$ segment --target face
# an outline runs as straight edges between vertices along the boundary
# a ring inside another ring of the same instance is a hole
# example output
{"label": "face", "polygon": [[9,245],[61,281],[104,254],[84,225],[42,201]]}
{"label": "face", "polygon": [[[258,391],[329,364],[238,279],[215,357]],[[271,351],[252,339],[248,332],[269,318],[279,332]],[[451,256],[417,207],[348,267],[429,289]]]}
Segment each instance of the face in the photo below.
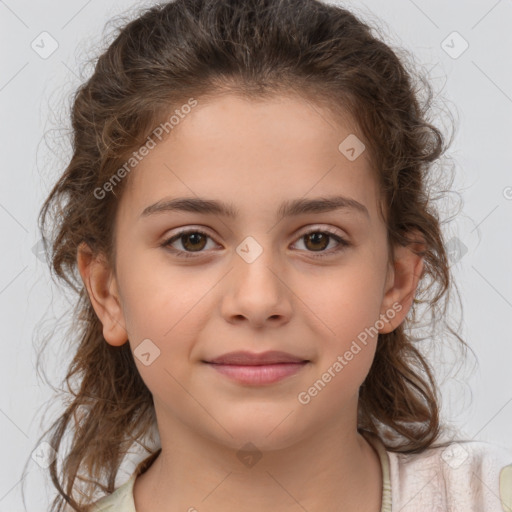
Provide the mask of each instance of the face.
{"label": "face", "polygon": [[[400,322],[409,307],[402,299],[415,283],[409,279],[395,282],[395,272],[388,259],[387,232],[379,211],[379,191],[365,151],[352,160],[338,148],[347,136],[357,133],[350,123],[336,122],[325,109],[297,97],[280,97],[256,103],[231,95],[199,104],[174,127],[170,136],[157,144],[131,173],[116,214],[116,271],[111,290],[120,307],[103,316],[105,338],[113,345],[130,344],[140,375],[153,395],[161,436],[177,424],[236,449],[249,440],[261,449],[283,448],[318,433],[326,425],[355,428],[358,392],[373,362],[378,332],[389,332]],[[233,351],[263,352],[280,350],[308,363],[278,366],[289,375],[273,381],[237,381],[205,362]],[[231,206],[234,216],[188,208],[176,209],[156,207],[176,198],[202,199]],[[325,198],[340,198],[334,208],[291,208],[283,217],[281,207]]]}

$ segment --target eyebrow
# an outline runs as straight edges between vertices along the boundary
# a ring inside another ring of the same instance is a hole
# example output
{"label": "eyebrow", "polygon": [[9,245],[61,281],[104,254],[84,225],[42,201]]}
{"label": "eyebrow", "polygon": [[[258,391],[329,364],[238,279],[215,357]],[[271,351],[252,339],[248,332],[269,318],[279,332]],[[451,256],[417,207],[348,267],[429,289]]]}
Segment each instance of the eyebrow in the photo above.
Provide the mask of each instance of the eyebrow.
{"label": "eyebrow", "polygon": [[[369,213],[367,208],[361,203],[354,199],[342,196],[331,196],[311,199],[300,198],[286,201],[281,204],[277,214],[279,218],[314,213],[323,213],[338,210],[351,210],[357,213],[362,214],[369,218]],[[181,198],[165,199],[145,208],[139,217],[147,217],[158,213],[174,211],[190,212],[195,213],[220,215],[234,219],[238,216],[239,212],[233,204],[220,201],[193,197],[185,197]]]}

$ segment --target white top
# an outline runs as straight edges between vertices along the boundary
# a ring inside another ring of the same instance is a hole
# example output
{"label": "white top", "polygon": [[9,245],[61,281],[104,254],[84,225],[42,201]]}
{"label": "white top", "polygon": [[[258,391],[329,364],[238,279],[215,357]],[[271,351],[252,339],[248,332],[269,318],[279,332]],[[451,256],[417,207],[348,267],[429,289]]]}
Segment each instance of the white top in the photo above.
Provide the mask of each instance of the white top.
{"label": "white top", "polygon": [[[403,454],[387,451],[379,438],[372,433],[361,432],[379,455],[383,477],[383,492],[380,512],[512,512],[512,451],[484,441],[454,442],[447,448],[430,448],[419,454]],[[136,470],[128,481],[111,494],[100,499],[91,510],[95,512],[136,512],[133,495],[133,485],[138,474]]]}

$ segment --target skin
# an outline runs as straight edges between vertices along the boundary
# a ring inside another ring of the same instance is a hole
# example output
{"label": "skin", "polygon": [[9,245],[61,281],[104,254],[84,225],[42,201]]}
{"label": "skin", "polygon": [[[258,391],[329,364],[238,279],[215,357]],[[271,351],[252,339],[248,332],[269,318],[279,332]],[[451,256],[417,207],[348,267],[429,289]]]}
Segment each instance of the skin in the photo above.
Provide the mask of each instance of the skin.
{"label": "skin", "polygon": [[[135,479],[134,496],[137,512],[189,510],[210,511],[335,511],[343,504],[343,511],[379,512],[382,492],[382,475],[378,455],[357,431],[358,391],[372,364],[378,337],[369,337],[366,346],[307,404],[298,403],[298,394],[309,389],[359,335],[395,306],[395,314],[378,332],[389,332],[396,328],[408,313],[423,267],[423,259],[406,247],[395,247],[395,262],[388,261],[387,230],[378,209],[379,193],[366,151],[351,162],[337,148],[350,133],[358,133],[350,121],[335,120],[328,111],[300,97],[282,96],[257,102],[227,95],[199,103],[133,170],[120,201],[115,223],[117,255],[115,272],[82,243],[77,254],[78,266],[108,343],[119,347],[128,341],[132,350],[148,338],[161,352],[147,367],[135,356],[136,366],[154,398],[162,452],[147,472]],[[312,361],[298,373],[276,383],[259,387],[236,384],[200,361],[236,350],[261,352],[275,348]],[[187,212],[164,212],[140,219],[142,210],[157,201],[179,196],[198,197],[231,202],[239,211],[238,219]],[[282,200],[331,196],[337,193],[357,200],[368,209],[369,218],[349,209],[279,219],[276,215]],[[182,259],[160,245],[183,228],[201,228],[210,236],[204,241],[177,238],[171,246],[194,256]],[[303,238],[311,228],[321,233],[329,228],[351,244],[334,253],[338,243],[332,238],[324,245]],[[263,252],[249,264],[235,250],[248,235],[254,238]],[[262,456],[251,468],[240,461],[237,452],[250,441]],[[314,258],[322,251],[330,256]]]}

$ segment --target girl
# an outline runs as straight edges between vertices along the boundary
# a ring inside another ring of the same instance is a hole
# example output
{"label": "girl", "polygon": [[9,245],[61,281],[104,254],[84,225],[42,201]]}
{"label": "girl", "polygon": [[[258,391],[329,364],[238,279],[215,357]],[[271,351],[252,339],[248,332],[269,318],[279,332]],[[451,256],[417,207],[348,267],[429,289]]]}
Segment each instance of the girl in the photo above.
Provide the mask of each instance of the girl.
{"label": "girl", "polygon": [[[435,322],[443,319],[452,282],[440,222],[429,194],[433,165],[447,148],[441,131],[427,121],[431,96],[422,105],[411,74],[397,55],[348,10],[314,0],[178,0],[153,7],[125,26],[98,61],[93,76],[79,88],[73,103],[74,156],[40,211],[40,227],[43,234],[51,211],[57,228],[51,240],[53,271],[77,291],[76,327],[77,349],[66,379],[77,378],[80,386],[63,415],[51,428],[50,446],[58,452],[67,429],[72,433],[69,451],[49,464],[50,475],[58,493],[51,510],[145,512],[260,510],[287,511],[512,511],[512,455],[484,442],[457,440],[440,421],[437,383],[412,329],[419,326],[419,306]],[[149,449],[127,482],[115,482],[122,460],[135,443]]]}

